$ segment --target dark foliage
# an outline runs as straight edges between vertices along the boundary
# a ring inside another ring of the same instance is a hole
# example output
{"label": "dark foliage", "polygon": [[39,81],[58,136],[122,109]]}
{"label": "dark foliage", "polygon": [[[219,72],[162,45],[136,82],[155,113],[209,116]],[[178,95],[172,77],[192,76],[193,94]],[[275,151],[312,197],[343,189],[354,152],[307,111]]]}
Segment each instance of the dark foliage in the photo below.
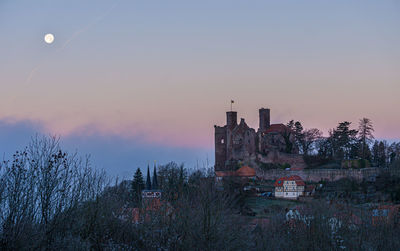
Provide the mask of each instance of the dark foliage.
{"label": "dark foliage", "polygon": [[[397,218],[391,224],[372,225],[367,211],[355,211],[344,204],[337,206],[322,199],[312,202],[301,212],[301,216],[290,220],[284,215],[288,210],[277,206],[277,213],[271,218],[261,218],[246,205],[243,188],[247,183],[240,179],[225,180],[222,184],[216,183],[212,173],[203,170],[191,171],[173,162],[159,167],[156,175],[159,188],[164,191],[160,208],[156,210],[149,210],[137,203],[131,203],[133,187],[143,188],[143,178],[140,171],[136,171],[133,182],[125,181],[108,184],[103,174],[91,169],[89,163],[73,154],[67,153],[61,150],[56,139],[45,139],[35,140],[26,151],[17,152],[11,161],[2,163],[0,173],[0,249],[9,250],[204,250],[342,250],[381,250],[388,249],[397,250],[400,246],[400,229]],[[393,201],[400,197],[400,180],[383,174],[376,180],[376,189],[393,195]],[[340,180],[336,184],[344,194],[360,193],[368,190],[369,183],[365,180],[365,186],[350,180]],[[133,220],[134,206],[141,210],[142,220],[138,221]],[[354,215],[361,219],[361,223],[353,220]]]}
{"label": "dark foliage", "polygon": [[141,195],[142,191],[145,187],[143,176],[141,171],[140,168],[137,168],[132,183],[132,199],[133,199],[135,203],[140,203],[141,199]]}

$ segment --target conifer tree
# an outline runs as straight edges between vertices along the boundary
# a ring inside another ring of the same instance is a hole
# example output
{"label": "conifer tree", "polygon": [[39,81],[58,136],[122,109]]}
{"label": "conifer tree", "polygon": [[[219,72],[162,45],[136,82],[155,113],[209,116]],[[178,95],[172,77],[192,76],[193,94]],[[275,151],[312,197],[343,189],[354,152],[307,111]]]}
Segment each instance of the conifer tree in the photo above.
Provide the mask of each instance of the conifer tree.
{"label": "conifer tree", "polygon": [[387,146],[386,142],[382,141],[380,141],[378,147],[378,163],[379,167],[386,167],[386,144]]}
{"label": "conifer tree", "polygon": [[357,150],[357,137],[358,131],[350,128],[351,122],[345,121],[338,124],[337,129],[330,130],[330,139],[332,143],[332,148],[334,157],[338,159],[350,159],[355,157]]}
{"label": "conifer tree", "polygon": [[147,190],[151,190],[152,188],[150,173],[149,169],[149,165],[148,164],[147,173],[146,188]]}
{"label": "conifer tree", "polygon": [[152,188],[154,189],[158,189],[158,184],[156,170],[156,166],[154,163],[153,175],[152,184]]}
{"label": "conifer tree", "polygon": [[139,202],[141,197],[141,193],[145,186],[143,176],[141,171],[140,168],[137,168],[136,172],[135,172],[132,184],[132,195],[135,202]]}
{"label": "conifer tree", "polygon": [[372,147],[372,159],[373,163],[375,166],[379,166],[379,141],[375,140],[375,141]]}
{"label": "conifer tree", "polygon": [[358,132],[359,136],[359,140],[361,144],[361,157],[366,160],[369,152],[369,143],[371,143],[374,138],[373,134],[374,130],[373,125],[371,120],[367,118],[364,118],[359,121],[359,128]]}

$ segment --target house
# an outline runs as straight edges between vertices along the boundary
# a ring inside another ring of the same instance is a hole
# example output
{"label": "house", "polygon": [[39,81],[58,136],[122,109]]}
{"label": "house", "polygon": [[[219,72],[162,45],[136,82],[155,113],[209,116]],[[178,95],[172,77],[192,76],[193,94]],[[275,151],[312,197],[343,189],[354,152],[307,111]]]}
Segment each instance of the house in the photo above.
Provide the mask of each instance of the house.
{"label": "house", "polygon": [[295,175],[293,175],[294,176],[280,178],[276,180],[274,184],[275,190],[275,197],[280,198],[292,199],[296,199],[300,196],[304,196],[305,185],[304,181],[299,176]]}

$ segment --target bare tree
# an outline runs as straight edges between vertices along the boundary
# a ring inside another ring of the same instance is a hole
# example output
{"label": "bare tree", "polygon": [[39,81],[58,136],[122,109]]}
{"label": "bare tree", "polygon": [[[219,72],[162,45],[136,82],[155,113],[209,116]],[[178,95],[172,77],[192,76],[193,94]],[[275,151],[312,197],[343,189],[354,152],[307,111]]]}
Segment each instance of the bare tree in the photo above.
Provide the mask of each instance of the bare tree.
{"label": "bare tree", "polygon": [[322,133],[319,129],[315,128],[310,128],[312,129],[306,129],[302,134],[301,140],[300,143],[303,153],[303,154],[308,155],[312,151],[312,147],[314,143],[318,140],[322,138]]}
{"label": "bare tree", "polygon": [[83,159],[74,154],[69,154],[61,150],[58,137],[42,137],[36,136],[25,151],[15,153],[11,162],[5,161],[1,164],[2,174],[1,178],[2,182],[0,193],[0,221],[1,227],[0,238],[3,245],[7,249],[15,249],[26,248],[41,249],[51,247],[60,229],[64,228],[70,220],[74,210],[83,202],[95,199],[102,191],[106,183],[105,173],[95,170],[90,166],[89,157]]}

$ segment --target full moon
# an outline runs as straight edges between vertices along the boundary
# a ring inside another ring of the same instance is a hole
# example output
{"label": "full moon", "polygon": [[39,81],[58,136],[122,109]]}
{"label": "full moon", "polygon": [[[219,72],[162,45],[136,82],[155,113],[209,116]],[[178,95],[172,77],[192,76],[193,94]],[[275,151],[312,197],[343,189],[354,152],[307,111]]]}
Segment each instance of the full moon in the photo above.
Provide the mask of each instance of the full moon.
{"label": "full moon", "polygon": [[54,35],[50,33],[48,35],[47,33],[44,37],[44,41],[48,44],[49,44],[53,43],[54,39]]}

